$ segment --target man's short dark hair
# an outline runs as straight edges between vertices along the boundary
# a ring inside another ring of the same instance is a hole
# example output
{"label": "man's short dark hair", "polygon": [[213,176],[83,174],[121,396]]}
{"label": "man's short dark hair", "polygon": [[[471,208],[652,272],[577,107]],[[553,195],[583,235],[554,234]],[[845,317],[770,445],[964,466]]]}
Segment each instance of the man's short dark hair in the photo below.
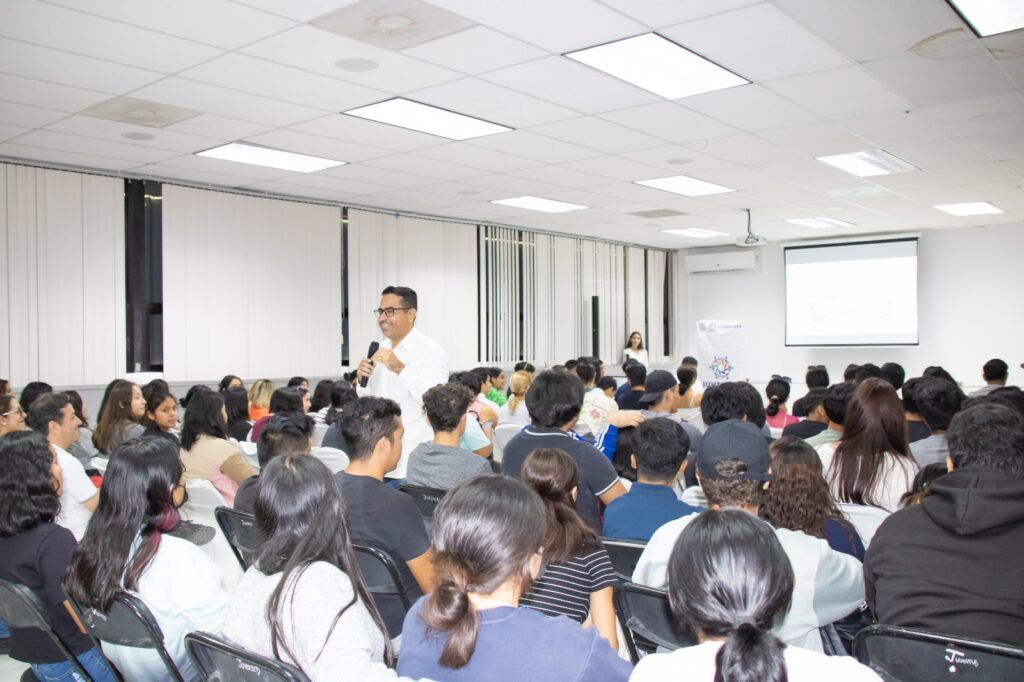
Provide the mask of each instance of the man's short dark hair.
{"label": "man's short dark hair", "polygon": [[886,379],[896,390],[900,390],[905,381],[905,370],[900,364],[893,362],[887,362],[881,366],[882,378]]}
{"label": "man's short dark hair", "polygon": [[595,386],[602,391],[610,389],[615,390],[618,388],[618,384],[614,378],[609,376],[603,376],[597,380]]}
{"label": "man's short dark hair", "polygon": [[645,366],[638,362],[631,363],[627,363],[624,372],[631,387],[641,387],[643,386],[647,376],[647,370]]}
{"label": "man's short dark hair", "polygon": [[691,365],[697,367],[698,363],[697,359],[692,356],[684,356],[679,364],[684,365]]}
{"label": "man's short dark hair", "polygon": [[342,413],[339,422],[340,431],[349,447],[348,457],[353,461],[368,458],[381,438],[392,439],[400,424],[401,410],[398,404],[390,399],[375,397],[361,397],[348,404]]}
{"label": "man's short dark hair", "polygon": [[1006,362],[1000,359],[991,359],[984,364],[983,369],[983,378],[987,381],[1005,381],[1008,377],[1008,366]]}
{"label": "man's short dark hair", "polygon": [[563,366],[566,370],[570,371],[574,371],[577,365],[578,361],[575,359],[570,359],[565,362]]}
{"label": "man's short dark hair", "polygon": [[473,369],[469,371],[474,374],[479,379],[482,391],[483,384],[488,381],[492,380],[492,376],[488,368],[484,367],[478,367]]}
{"label": "man's short dark hair", "polygon": [[951,420],[956,413],[960,411],[963,395],[955,384],[940,378],[927,378],[915,387],[914,398],[921,416],[932,431],[948,429]]}
{"label": "man's short dark hair", "polygon": [[745,400],[746,406],[744,411],[744,415],[748,421],[754,424],[760,428],[764,427],[767,417],[766,412],[761,394],[753,385],[747,382],[734,382],[736,389]]}
{"label": "man's short dark hair", "polygon": [[699,481],[709,503],[715,505],[726,508],[751,507],[756,508],[760,506],[764,482],[743,477],[735,478],[747,472],[748,468],[746,463],[737,458],[726,458],[715,463],[715,472],[723,478],[700,477]]}
{"label": "man's short dark hair", "polygon": [[514,371],[525,371],[533,375],[536,371],[535,366],[529,362],[525,361],[521,361],[516,363],[514,367]]}
{"label": "man's short dark hair", "polygon": [[955,415],[947,432],[949,451],[955,470],[966,469],[986,469],[1024,479],[1024,418],[1015,410],[994,400],[988,400],[971,406]]}
{"label": "man's short dark hair", "polygon": [[881,368],[872,363],[866,363],[866,364],[859,366],[855,373],[853,381],[858,384],[869,378],[884,378]]}
{"label": "man's short dark hair", "polygon": [[394,295],[400,297],[402,306],[411,308],[418,309],[418,297],[416,292],[412,289],[408,287],[398,286],[388,286],[383,290],[381,295]]}
{"label": "man's short dark hair", "polygon": [[575,369],[576,374],[581,380],[585,384],[595,381],[598,373],[598,366],[588,358],[581,358],[578,359]]}
{"label": "man's short dark hair", "polygon": [[526,406],[534,426],[544,428],[560,428],[572,422],[579,416],[583,401],[584,387],[579,377],[572,373],[548,370],[537,375],[525,397]]}
{"label": "man's short dark hair", "polygon": [[1002,386],[986,394],[986,398],[994,400],[999,400],[1004,401],[1018,411],[1024,416],[1024,392],[1018,386]]}
{"label": "man's short dark hair", "polygon": [[820,388],[827,388],[829,384],[829,377],[827,369],[823,366],[814,366],[809,367],[805,375],[805,382],[809,389]]}
{"label": "man's short dark hair", "polygon": [[643,477],[655,481],[670,483],[674,480],[690,448],[689,436],[680,424],[669,418],[653,418],[645,421],[637,428],[634,440],[634,445],[638,471]]}
{"label": "man's short dark hair", "polygon": [[272,415],[261,431],[257,441],[257,456],[261,468],[266,467],[274,457],[279,455],[301,453],[306,451],[313,433],[314,427],[313,419],[307,415],[294,412],[284,412]]}
{"label": "man's short dark hair", "polygon": [[844,382],[849,382],[854,381],[857,372],[860,366],[856,364],[852,363],[845,368],[844,373]]}
{"label": "man's short dark hair", "polygon": [[904,411],[911,414],[919,414],[919,409],[915,397],[915,392],[920,384],[924,379],[923,377],[916,377],[905,381],[901,392]]}
{"label": "man's short dark hair", "polygon": [[844,423],[847,407],[856,388],[854,384],[844,382],[832,385],[828,388],[823,401],[823,405],[827,416],[831,422],[840,425]]}
{"label": "man's short dark hair", "polygon": [[53,392],[53,388],[50,384],[40,381],[33,381],[26,384],[21,393],[19,398],[19,402],[23,410],[29,411],[32,405],[36,399],[45,394]]}
{"label": "man's short dark hair", "polygon": [[460,383],[449,383],[437,385],[427,390],[423,396],[423,405],[428,421],[435,432],[452,432],[457,429],[461,419],[465,416],[470,405],[476,397],[470,389]]}
{"label": "man's short dark hair", "polygon": [[827,388],[814,388],[807,392],[802,399],[802,404],[808,415],[815,410],[818,406],[822,404],[827,394]]}
{"label": "man's short dark hair", "polygon": [[55,422],[60,424],[63,417],[62,412],[64,407],[71,404],[70,399],[63,393],[51,392],[40,395],[36,398],[27,414],[26,420],[27,424],[32,430],[40,432],[46,437],[49,433],[49,422]]}
{"label": "man's short dark hair", "polygon": [[708,425],[732,419],[742,419],[747,413],[747,398],[739,389],[736,382],[727,382],[706,389],[701,400],[701,408],[702,420]]}
{"label": "man's short dark hair", "polygon": [[303,399],[304,391],[300,388],[296,386],[276,389],[272,394],[269,404],[269,412],[276,414],[291,412],[302,412],[303,408]]}
{"label": "man's short dark hair", "polygon": [[454,372],[449,375],[449,383],[457,383],[462,385],[469,389],[475,398],[482,391],[482,383],[478,374],[471,371],[465,371],[461,372]]}
{"label": "man's short dark hair", "polygon": [[957,383],[955,379],[946,369],[941,366],[928,366],[922,373],[924,377],[940,378],[945,379],[955,384]]}

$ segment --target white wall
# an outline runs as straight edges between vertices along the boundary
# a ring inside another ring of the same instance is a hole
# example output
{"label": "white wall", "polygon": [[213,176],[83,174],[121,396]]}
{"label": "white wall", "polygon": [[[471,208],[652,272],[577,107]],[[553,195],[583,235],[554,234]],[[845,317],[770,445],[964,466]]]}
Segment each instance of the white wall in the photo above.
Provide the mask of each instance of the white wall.
{"label": "white wall", "polygon": [[880,348],[833,348],[785,347],[783,245],[774,243],[761,248],[761,272],[687,275],[683,269],[684,250],[676,260],[676,361],[685,354],[697,356],[696,321],[705,318],[742,319],[745,329],[745,361],[752,383],[763,384],[775,373],[794,377],[794,396],[803,393],[803,377],[809,364],[827,364],[832,380],[840,380],[846,364],[894,361],[906,367],[908,377],[917,376],[927,365],[940,364],[948,370],[967,388],[981,384],[981,364],[993,357],[1003,358],[1011,366],[1010,383],[1024,384],[1024,371],[1019,366],[1024,359],[1024,310],[1020,298],[1024,291],[1024,271],[1021,267],[1021,255],[1024,251],[1024,225],[922,231],[919,247],[919,346]]}

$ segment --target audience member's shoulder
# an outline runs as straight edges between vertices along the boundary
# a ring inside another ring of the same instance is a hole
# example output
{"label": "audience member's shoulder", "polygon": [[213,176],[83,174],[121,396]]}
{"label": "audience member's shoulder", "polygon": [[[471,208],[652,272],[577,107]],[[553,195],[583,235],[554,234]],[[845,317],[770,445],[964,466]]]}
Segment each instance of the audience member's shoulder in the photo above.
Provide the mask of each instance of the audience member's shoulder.
{"label": "audience member's shoulder", "polygon": [[828,656],[822,653],[787,645],[785,652],[787,667],[791,672],[790,679],[798,682],[802,680],[821,679],[827,679],[831,682],[881,682],[881,679],[875,671],[859,662],[851,656]]}
{"label": "audience member's shoulder", "polygon": [[668,544],[670,547],[674,545],[675,541],[690,522],[697,518],[698,513],[693,513],[673,520],[659,527],[654,533],[647,545]]}
{"label": "audience member's shoulder", "polygon": [[335,591],[341,590],[351,592],[352,584],[348,575],[338,567],[328,562],[322,561],[316,561],[309,564],[295,580],[295,585],[306,586],[315,586],[318,592],[325,588]]}

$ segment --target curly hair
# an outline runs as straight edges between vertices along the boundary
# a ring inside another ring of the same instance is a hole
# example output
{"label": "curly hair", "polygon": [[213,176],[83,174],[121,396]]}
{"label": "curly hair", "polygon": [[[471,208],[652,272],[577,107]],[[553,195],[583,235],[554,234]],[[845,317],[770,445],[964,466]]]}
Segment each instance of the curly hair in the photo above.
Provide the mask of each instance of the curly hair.
{"label": "curly hair", "polygon": [[10,433],[0,439],[0,537],[10,537],[31,529],[41,524],[53,522],[60,510],[58,486],[51,472],[53,456],[45,436],[36,430]]}
{"label": "curly hair", "polygon": [[842,520],[843,516],[830,492],[823,475],[822,463],[816,451],[804,441],[794,437],[784,437],[774,442],[771,447],[773,480],[763,496],[759,515],[774,526],[803,532],[824,539],[826,521],[830,518]]}

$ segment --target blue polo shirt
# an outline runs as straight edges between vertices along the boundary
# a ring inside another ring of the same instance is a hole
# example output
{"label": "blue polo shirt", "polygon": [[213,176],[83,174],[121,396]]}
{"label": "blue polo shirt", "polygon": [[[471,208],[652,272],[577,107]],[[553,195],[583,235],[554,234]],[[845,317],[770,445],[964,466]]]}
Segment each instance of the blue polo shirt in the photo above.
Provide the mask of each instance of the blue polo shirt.
{"label": "blue polo shirt", "polygon": [[634,482],[627,494],[612,501],[607,507],[604,514],[603,537],[648,541],[657,529],[669,522],[684,516],[705,511],[700,507],[694,507],[678,499],[671,487],[665,485]]}

